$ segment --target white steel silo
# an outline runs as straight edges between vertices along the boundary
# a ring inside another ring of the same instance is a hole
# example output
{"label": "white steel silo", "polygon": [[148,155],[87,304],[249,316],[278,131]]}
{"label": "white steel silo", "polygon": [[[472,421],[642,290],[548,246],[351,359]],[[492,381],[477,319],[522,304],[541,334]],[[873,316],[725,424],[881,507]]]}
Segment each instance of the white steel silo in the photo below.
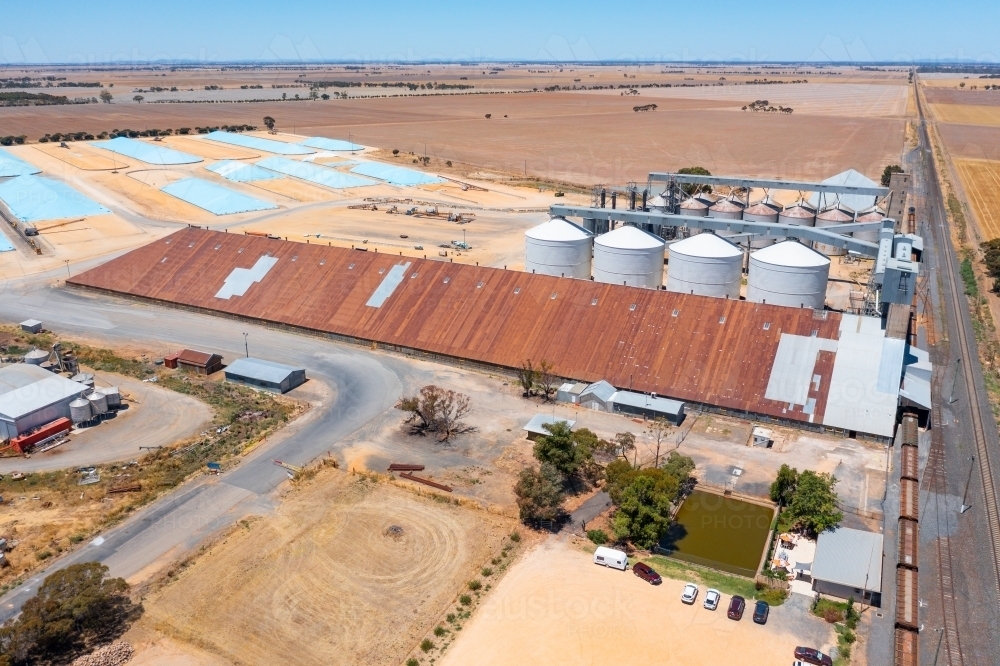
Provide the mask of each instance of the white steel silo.
{"label": "white steel silo", "polygon": [[742,274],[743,250],[738,246],[712,233],[704,233],[671,244],[668,248],[669,259],[666,290],[674,292],[735,299],[739,299]]}
{"label": "white steel silo", "polygon": [[[743,220],[748,221],[768,223],[777,223],[779,215],[781,209],[780,205],[765,200],[756,203],[743,211]],[[775,236],[758,235],[751,238],[749,245],[750,249],[758,249],[772,245],[777,242]]]}
{"label": "white steel silo", "polygon": [[790,239],[759,250],[750,255],[749,264],[747,301],[794,307],[808,307],[821,310],[824,306],[830,266],[829,257]]}
{"label": "white steel silo", "polygon": [[745,206],[739,201],[732,199],[723,199],[710,206],[708,210],[707,216],[712,218],[727,219],[742,219]]}
{"label": "white steel silo", "polygon": [[[778,222],[782,224],[814,227],[816,223],[816,211],[804,201],[801,200],[795,204],[786,207],[778,214]],[[808,247],[812,247],[813,243],[810,241],[801,240],[801,242]]]}
{"label": "white steel silo", "polygon": [[525,232],[526,241],[525,250],[525,271],[539,274],[589,279],[591,274],[591,262],[593,235],[585,229],[560,217],[555,217],[547,222]]}
{"label": "white steel silo", "polygon": [[623,226],[608,233],[595,237],[594,244],[593,277],[598,282],[652,288],[658,288],[662,283],[664,253],[665,243],[661,238],[632,226]]}
{"label": "white steel silo", "polygon": [[[696,217],[707,217],[710,204],[698,198],[691,197],[680,203],[679,207],[681,215]],[[692,236],[702,233],[702,229],[689,225],[684,225],[688,230],[688,235]]]}
{"label": "white steel silo", "polygon": [[[855,222],[882,222],[886,216],[878,207],[873,207],[859,212],[856,218]],[[876,228],[871,230],[857,231],[853,233],[853,238],[878,244],[879,240],[880,229]]]}
{"label": "white steel silo", "polygon": [[[855,213],[853,209],[841,204],[838,204],[822,210],[816,216],[816,227],[819,228],[835,225],[846,224],[853,222],[855,218]],[[829,256],[841,256],[846,255],[847,249],[827,244],[816,242],[813,247],[820,252]]]}

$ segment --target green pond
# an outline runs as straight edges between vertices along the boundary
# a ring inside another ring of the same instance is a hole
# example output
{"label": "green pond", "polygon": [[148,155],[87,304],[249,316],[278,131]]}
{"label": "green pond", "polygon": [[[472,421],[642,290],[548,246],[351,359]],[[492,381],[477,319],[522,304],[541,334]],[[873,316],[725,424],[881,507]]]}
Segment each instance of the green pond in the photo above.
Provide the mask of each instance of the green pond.
{"label": "green pond", "polygon": [[748,577],[755,575],[766,545],[774,513],[772,508],[711,493],[695,490],[684,502],[677,514],[675,522],[656,548],[657,552],[681,560]]}

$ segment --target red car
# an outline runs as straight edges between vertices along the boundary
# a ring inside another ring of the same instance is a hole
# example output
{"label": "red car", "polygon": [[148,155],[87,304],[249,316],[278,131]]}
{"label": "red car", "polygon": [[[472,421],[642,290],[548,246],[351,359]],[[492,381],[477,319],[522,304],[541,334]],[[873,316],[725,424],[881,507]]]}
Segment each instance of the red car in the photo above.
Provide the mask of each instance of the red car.
{"label": "red car", "polygon": [[727,613],[728,618],[737,621],[741,620],[745,607],[745,599],[739,595],[733,596],[729,605]]}
{"label": "red car", "polygon": [[647,565],[641,562],[635,564],[633,567],[633,573],[645,581],[653,585],[659,585],[662,581],[660,575]]}
{"label": "red car", "polygon": [[795,648],[794,653],[794,657],[804,662],[818,666],[833,666],[832,658],[816,649],[800,646]]}

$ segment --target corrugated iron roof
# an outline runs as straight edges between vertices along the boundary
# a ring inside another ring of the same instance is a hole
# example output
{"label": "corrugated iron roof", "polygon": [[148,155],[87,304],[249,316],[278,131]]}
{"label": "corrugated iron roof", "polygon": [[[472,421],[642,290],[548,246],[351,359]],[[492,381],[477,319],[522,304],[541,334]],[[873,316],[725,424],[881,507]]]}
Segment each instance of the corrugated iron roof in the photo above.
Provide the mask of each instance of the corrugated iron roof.
{"label": "corrugated iron roof", "polygon": [[207,367],[213,357],[218,355],[196,350],[185,349],[177,354],[178,361],[182,363],[203,367]]}
{"label": "corrugated iron roof", "polygon": [[294,372],[305,369],[256,358],[248,357],[238,359],[225,368],[226,377],[234,376],[259,380],[279,384]]}
{"label": "corrugated iron roof", "polygon": [[[441,262],[188,228],[72,278],[71,283],[418,350],[517,369],[527,359],[550,361],[557,376],[590,382],[605,379],[613,385],[672,398],[796,420],[822,422],[832,364],[819,354],[815,372],[823,377],[812,416],[764,396],[782,333],[838,340],[842,314],[832,312],[815,319],[812,309],[799,309]],[[243,294],[224,299],[215,296],[234,268],[250,269],[264,255],[277,260],[266,276]],[[379,308],[365,306],[391,268],[411,262],[403,280]],[[883,433],[859,426],[860,432]]]}
{"label": "corrugated iron roof", "polygon": [[839,527],[833,530],[821,533],[818,537],[812,571],[813,578],[859,589],[880,592],[882,579],[883,535],[844,527]]}
{"label": "corrugated iron roof", "polygon": [[544,425],[552,425],[561,422],[566,423],[568,428],[572,429],[576,422],[575,420],[561,418],[550,415],[542,414],[537,414],[524,426],[523,430],[533,434],[544,435],[550,435],[549,431],[545,429]]}

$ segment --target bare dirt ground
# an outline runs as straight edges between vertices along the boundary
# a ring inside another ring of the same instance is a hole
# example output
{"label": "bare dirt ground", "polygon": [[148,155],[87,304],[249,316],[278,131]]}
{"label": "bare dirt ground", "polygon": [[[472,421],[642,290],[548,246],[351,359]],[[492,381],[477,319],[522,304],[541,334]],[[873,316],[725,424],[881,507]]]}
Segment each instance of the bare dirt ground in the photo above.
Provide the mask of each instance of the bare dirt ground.
{"label": "bare dirt ground", "polygon": [[628,573],[593,565],[590,554],[561,539],[551,538],[525,555],[509,572],[463,630],[441,661],[442,666],[547,664],[592,664],[651,663],[695,666],[728,663],[767,666],[791,662],[794,647],[803,643],[825,648],[832,640],[832,630],[818,618],[799,619],[800,611],[787,605],[773,608],[766,626],[755,625],[747,612],[739,623],[726,618],[724,603],[715,612],[702,609],[701,598],[691,607],[679,601],[684,582],[665,578],[660,586],[651,586]]}
{"label": "bare dirt ground", "polygon": [[1000,161],[961,159],[955,159],[954,164],[960,178],[963,189],[975,214],[982,236],[987,239],[1000,238]]}
{"label": "bare dirt ground", "polygon": [[[145,599],[146,613],[138,626],[213,653],[230,663],[366,664],[398,664],[428,630],[514,526],[514,521],[486,511],[442,503],[395,486],[327,467],[297,491],[287,495],[274,516],[244,523],[210,549],[166,587]],[[394,537],[388,528],[400,526],[403,534]]]}
{"label": "bare dirt ground", "polygon": [[[952,90],[932,87],[923,88],[923,93],[929,104],[936,105],[948,104],[955,105],[1000,106],[1000,91],[992,90],[988,91],[982,90],[958,90],[956,81]],[[965,81],[967,85],[974,84],[973,79]],[[925,83],[922,76],[920,82]],[[991,83],[988,79],[985,83]]]}

